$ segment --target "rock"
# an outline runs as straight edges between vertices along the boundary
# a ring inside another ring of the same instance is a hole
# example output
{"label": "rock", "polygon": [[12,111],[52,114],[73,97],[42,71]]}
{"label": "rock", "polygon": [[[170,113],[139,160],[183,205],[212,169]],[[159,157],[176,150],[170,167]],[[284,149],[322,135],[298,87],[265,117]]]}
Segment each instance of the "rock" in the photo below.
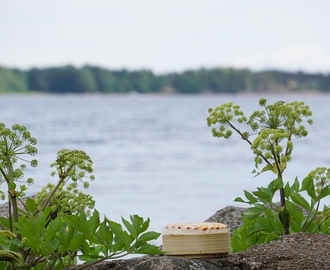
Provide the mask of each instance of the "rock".
{"label": "rock", "polygon": [[132,270],[150,270],[154,269],[161,270],[219,270],[240,270],[239,266],[235,266],[230,262],[226,259],[221,258],[217,259],[188,259],[176,257],[166,256],[143,256],[145,257],[123,260],[115,260],[102,263],[87,269],[92,270]]}
{"label": "rock", "polygon": [[232,206],[228,206],[224,208],[219,210],[213,215],[206,220],[204,221],[209,222],[214,222],[223,223],[227,225],[230,230],[231,231],[235,230],[243,224],[242,215],[241,217],[242,213],[243,212],[247,209],[245,208]]}
{"label": "rock", "polygon": [[115,260],[102,263],[87,269],[90,270],[160,270],[184,270],[188,269],[193,270],[265,270],[263,269],[271,270],[310,270],[314,269],[321,270],[330,270],[330,235],[303,233],[298,233],[285,236],[282,240],[274,241],[268,244],[259,245],[253,246],[246,251],[236,254],[231,254],[225,258],[189,259],[167,256],[146,256],[138,258],[123,260]]}

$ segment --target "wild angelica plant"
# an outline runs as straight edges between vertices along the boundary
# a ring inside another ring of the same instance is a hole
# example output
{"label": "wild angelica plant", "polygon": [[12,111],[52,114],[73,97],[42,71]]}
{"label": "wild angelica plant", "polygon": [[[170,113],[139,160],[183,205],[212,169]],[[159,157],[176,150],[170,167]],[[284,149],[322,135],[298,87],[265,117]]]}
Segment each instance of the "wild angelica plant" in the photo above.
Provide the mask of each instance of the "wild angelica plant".
{"label": "wild angelica plant", "polygon": [[[294,147],[293,139],[306,137],[308,133],[304,125],[312,125],[312,113],[309,107],[302,102],[297,101],[288,103],[281,101],[268,105],[266,99],[260,98],[259,103],[263,110],[254,111],[248,119],[238,106],[230,102],[219,106],[214,109],[210,108],[207,120],[208,126],[212,126],[212,136],[229,139],[235,131],[242,139],[248,143],[254,155],[255,170],[253,172],[257,176],[267,171],[275,173],[275,179],[271,181],[267,187],[261,187],[252,193],[244,190],[245,200],[239,197],[234,200],[252,205],[243,215],[244,225],[233,234],[232,245],[234,251],[244,250],[250,245],[267,242],[278,238],[285,234],[303,231],[329,233],[330,217],[329,207],[324,206],[324,210],[320,212],[320,201],[330,194],[329,182],[330,178],[330,170],[326,168],[318,168],[310,173],[300,184],[297,178],[291,186],[288,182],[284,185],[284,172],[291,160]],[[280,203],[274,202],[274,196],[278,191],[280,196]],[[238,127],[239,125],[250,130],[242,132]],[[305,192],[310,198],[310,203],[304,197]]]}
{"label": "wild angelica plant", "polygon": [[[25,157],[29,155],[34,156],[38,153],[36,146],[37,141],[24,126],[18,125],[13,125],[12,129],[6,128],[4,124],[0,122],[0,184],[6,183],[8,189],[7,191],[9,198],[10,211],[12,218],[11,222],[14,223],[18,221],[18,215],[17,198],[23,195],[26,190],[26,186],[23,184],[19,186],[19,190],[16,190],[17,184],[25,177],[23,172],[26,168],[26,163],[33,167],[37,167],[38,163],[36,159],[29,160]],[[5,192],[0,189],[0,196],[3,201],[6,197]],[[28,178],[26,182],[30,184],[34,183],[32,178]],[[16,227],[11,226],[10,230],[14,231]],[[17,163],[18,168],[15,167]]]}
{"label": "wild angelica plant", "polygon": [[[101,219],[98,211],[94,209],[95,203],[91,196],[82,192],[78,188],[79,181],[85,189],[90,185],[88,180],[94,180],[93,169],[93,163],[90,157],[83,151],[64,149],[58,152],[56,161],[50,165],[54,170],[51,176],[58,176],[57,184],[48,183],[34,198],[27,198],[25,202],[21,200],[27,188],[25,184],[17,185],[23,182],[26,163],[35,168],[38,164],[35,159],[29,160],[28,156],[37,155],[36,140],[24,126],[15,125],[10,129],[0,122],[0,184],[6,184],[9,200],[9,218],[0,217],[0,269],[12,270],[19,269],[47,270],[54,269],[71,269],[74,265],[76,269],[83,269],[98,262],[123,256],[134,253],[139,254],[162,254],[159,248],[147,242],[157,239],[160,234],[155,232],[147,232],[150,220],[145,220],[137,215],[132,215],[129,221],[122,218],[124,226],[106,218]],[[6,198],[5,193],[1,188],[0,193],[2,199]],[[29,177],[26,182],[31,185],[34,181]],[[83,264],[77,265],[78,257]],[[18,201],[24,205],[19,207]]]}

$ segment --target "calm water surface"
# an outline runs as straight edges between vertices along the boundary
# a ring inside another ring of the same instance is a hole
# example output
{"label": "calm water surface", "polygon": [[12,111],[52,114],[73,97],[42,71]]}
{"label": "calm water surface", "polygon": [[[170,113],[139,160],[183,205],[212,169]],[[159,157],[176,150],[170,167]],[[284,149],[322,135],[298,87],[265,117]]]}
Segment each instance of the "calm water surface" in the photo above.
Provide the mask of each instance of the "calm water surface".
{"label": "calm water surface", "polygon": [[[35,183],[29,190],[29,195],[34,193],[47,183],[56,180],[49,176],[51,171],[49,164],[55,160],[57,151],[64,148],[82,150],[91,156],[94,166],[96,179],[88,190],[97,202],[97,209],[109,218],[119,222],[121,217],[129,218],[130,213],[151,218],[151,229],[160,232],[164,225],[173,222],[188,222],[203,221],[219,209],[228,205],[238,205],[233,202],[234,198],[243,194],[243,188],[252,191],[257,186],[266,185],[273,178],[270,173],[254,178],[251,172],[254,168],[253,157],[247,144],[236,136],[229,140],[212,137],[210,129],[206,124],[207,111],[209,107],[213,107],[229,101],[239,104],[244,111],[249,113],[258,108],[259,95],[175,95],[171,96],[137,95],[118,96],[114,95],[31,95],[27,96],[0,96],[0,121],[9,126],[15,123],[24,124],[38,140],[38,168],[26,170],[25,176],[35,178]],[[289,101],[300,100],[311,106],[313,113],[314,126],[308,127],[309,134],[307,138],[296,140],[293,159],[285,173],[286,179],[303,178],[310,171],[318,166],[330,166],[330,147],[329,143],[330,95],[276,95],[261,95],[271,102],[279,100]]]}

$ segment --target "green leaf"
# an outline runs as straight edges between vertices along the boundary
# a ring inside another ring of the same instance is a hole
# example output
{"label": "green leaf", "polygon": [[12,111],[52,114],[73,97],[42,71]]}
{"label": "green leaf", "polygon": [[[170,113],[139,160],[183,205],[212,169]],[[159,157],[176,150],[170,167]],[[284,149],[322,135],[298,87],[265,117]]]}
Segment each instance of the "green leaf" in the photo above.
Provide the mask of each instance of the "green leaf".
{"label": "green leaf", "polygon": [[36,205],[35,200],[29,197],[26,200],[26,201],[25,205],[27,210],[31,213],[34,213],[36,209]]}
{"label": "green leaf", "polygon": [[134,251],[135,254],[145,254],[152,255],[163,254],[163,251],[162,251],[156,246],[149,244],[146,243],[141,246],[141,247]]}
{"label": "green leaf", "polygon": [[237,197],[233,200],[236,202],[248,203],[250,202],[244,201],[241,197]]}
{"label": "green leaf", "polygon": [[288,181],[284,187],[284,194],[286,198],[289,198],[291,194],[291,188],[289,184],[289,183]]}
{"label": "green leaf", "polygon": [[138,241],[142,241],[147,242],[151,240],[155,240],[162,234],[155,232],[152,231],[144,233],[138,237]]}
{"label": "green leaf", "polygon": [[268,232],[273,232],[275,231],[275,227],[272,222],[265,218],[257,218],[254,223],[250,229],[248,230],[247,235],[247,236],[251,236],[251,235],[261,231]]}
{"label": "green leaf", "polygon": [[311,177],[305,177],[302,182],[302,186],[300,190],[301,191],[305,191],[306,189],[306,191],[311,189],[315,189],[314,188],[313,178]]}
{"label": "green leaf", "polygon": [[242,215],[243,215],[243,217],[250,220],[254,219],[264,212],[265,208],[263,205],[256,205],[253,207],[249,208],[245,211],[244,211]]}
{"label": "green leaf", "polygon": [[122,242],[124,246],[126,251],[129,251],[130,249],[130,244],[131,244],[133,239],[130,236],[126,231],[123,231],[122,227],[120,224],[113,221],[108,220],[108,223],[115,236],[116,239],[118,240],[114,246],[118,247],[123,245],[119,244],[118,243]]}
{"label": "green leaf", "polygon": [[57,251],[60,245],[61,244],[59,239],[56,237],[54,239],[53,237],[49,243],[51,249],[55,251],[55,250]]}
{"label": "green leaf", "polygon": [[89,220],[88,221],[88,226],[90,234],[94,234],[100,223],[99,212],[96,210],[94,210],[93,214]]}
{"label": "green leaf", "polygon": [[0,219],[0,224],[1,224],[3,228],[5,228],[9,229],[10,227],[10,219],[6,217],[1,216]]}
{"label": "green leaf", "polygon": [[65,228],[65,233],[61,239],[60,237],[61,245],[59,248],[59,251],[62,253],[64,253],[67,249],[74,236],[75,232],[74,228],[68,226],[66,227]]}
{"label": "green leaf", "polygon": [[87,254],[87,256],[90,252],[90,245],[87,241],[83,241],[81,244],[81,248],[82,254]]}
{"label": "green leaf", "polygon": [[258,202],[258,199],[253,196],[253,194],[245,190],[244,191],[245,197],[249,200],[249,204],[252,204]]}
{"label": "green leaf", "polygon": [[301,232],[302,230],[302,229],[301,225],[304,219],[305,218],[301,207],[298,207],[297,204],[292,203],[291,201],[287,200],[285,206],[289,212],[290,214],[291,219],[290,222],[290,229],[294,232]]}
{"label": "green leaf", "polygon": [[58,217],[53,220],[52,219],[46,228],[45,226],[45,233],[44,238],[45,242],[50,242],[53,237],[55,236],[56,232],[60,229],[62,225],[61,219],[62,218]]}
{"label": "green leaf", "polygon": [[276,194],[274,193],[279,190],[283,187],[283,182],[281,177],[278,177],[278,178],[274,180],[269,183],[268,188],[272,194]]}
{"label": "green leaf", "polygon": [[253,192],[251,192],[263,202],[263,203],[267,203],[267,204],[271,203],[274,193],[273,195],[270,190],[266,188],[262,187],[261,188],[257,188],[258,190]]}
{"label": "green leaf", "polygon": [[307,191],[308,195],[315,201],[317,201],[317,196],[315,190],[315,186],[312,177],[307,177],[303,179],[302,186],[300,191]]}
{"label": "green leaf", "polygon": [[291,188],[293,191],[298,192],[299,188],[300,185],[297,177],[296,177],[294,182]]}
{"label": "green leaf", "polygon": [[320,193],[320,199],[324,198],[330,195],[330,187],[328,186],[324,186],[326,187],[323,187]]}
{"label": "green leaf", "polygon": [[109,227],[106,225],[106,221],[103,221],[100,225],[97,232],[98,237],[105,245],[109,245],[113,240],[113,234]]}
{"label": "green leaf", "polygon": [[[132,236],[132,237],[137,238],[138,234],[138,228],[139,224],[134,220],[131,222],[134,224],[131,224],[126,220],[122,217],[122,221],[125,226],[128,230]],[[131,215],[131,219],[132,221],[132,217]]]}
{"label": "green leaf", "polygon": [[261,171],[262,172],[269,171],[273,171],[273,166],[271,164],[267,164]]}
{"label": "green leaf", "polygon": [[143,218],[137,215],[133,215],[135,216],[130,216],[133,226],[135,226],[137,230],[137,235],[138,235],[144,232],[148,229],[150,221],[150,220],[148,217],[144,222]]}
{"label": "green leaf", "polygon": [[68,247],[68,251],[69,250],[75,251],[78,250],[79,247],[81,247],[86,238],[85,235],[78,233],[76,233],[73,238],[72,238]]}
{"label": "green leaf", "polygon": [[307,210],[310,209],[310,205],[309,204],[304,197],[302,197],[299,193],[295,193],[291,195],[291,198],[293,202]]}

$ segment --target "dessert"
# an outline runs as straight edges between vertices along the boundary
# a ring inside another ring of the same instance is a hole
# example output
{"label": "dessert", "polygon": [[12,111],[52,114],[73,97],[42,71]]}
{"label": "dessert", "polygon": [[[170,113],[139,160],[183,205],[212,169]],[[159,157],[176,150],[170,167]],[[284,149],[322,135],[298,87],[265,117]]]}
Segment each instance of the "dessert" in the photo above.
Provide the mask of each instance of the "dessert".
{"label": "dessert", "polygon": [[190,257],[190,258],[209,257],[221,257],[227,255],[230,251],[231,247],[230,238],[230,232],[227,226],[221,223],[204,222],[200,223],[179,223],[167,224],[162,231],[163,245],[163,250],[166,255]]}

